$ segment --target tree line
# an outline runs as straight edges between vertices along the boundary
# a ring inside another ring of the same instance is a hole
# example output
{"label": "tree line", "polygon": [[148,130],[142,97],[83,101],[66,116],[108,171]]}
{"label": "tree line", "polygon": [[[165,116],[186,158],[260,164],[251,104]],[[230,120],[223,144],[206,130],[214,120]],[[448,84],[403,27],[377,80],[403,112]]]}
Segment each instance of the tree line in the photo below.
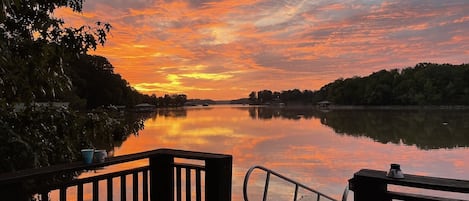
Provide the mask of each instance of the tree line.
{"label": "tree line", "polygon": [[276,91],[272,92],[271,90],[262,90],[257,92],[257,93],[253,91],[249,95],[248,101],[252,104],[265,104],[288,103],[311,104],[311,101],[314,97],[314,91],[310,90],[304,90],[302,91],[298,89],[291,89],[293,90],[288,90],[280,92]]}
{"label": "tree line", "polygon": [[114,67],[105,57],[94,55],[82,55],[78,60],[71,65],[70,72],[73,89],[70,94],[65,94],[64,99],[72,103],[75,107],[82,108],[93,108],[110,105],[120,105],[128,107],[132,107],[141,103],[146,103],[161,107],[166,107],[183,106],[187,100],[187,96],[184,94],[166,94],[158,98],[155,94],[149,95],[143,94],[131,87],[129,83],[118,74],[114,72]]}
{"label": "tree line", "polygon": [[341,78],[327,84],[316,91],[307,90],[301,91],[298,89],[288,90],[280,92],[273,92],[269,90],[264,90],[250,93],[248,99],[250,103],[265,104],[278,102],[289,103],[294,103],[315,104],[321,101],[329,101],[334,104],[343,105],[469,105],[469,64],[454,65],[450,64],[420,63],[413,67],[409,67],[402,69],[383,70],[373,73],[368,76],[362,77],[357,76],[345,79]]}

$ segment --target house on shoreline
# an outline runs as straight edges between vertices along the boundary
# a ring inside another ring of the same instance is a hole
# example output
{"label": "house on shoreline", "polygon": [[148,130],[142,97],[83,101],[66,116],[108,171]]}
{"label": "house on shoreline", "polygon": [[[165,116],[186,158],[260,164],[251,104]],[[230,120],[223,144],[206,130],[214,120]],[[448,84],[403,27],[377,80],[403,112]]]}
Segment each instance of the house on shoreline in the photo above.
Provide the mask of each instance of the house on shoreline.
{"label": "house on shoreline", "polygon": [[134,106],[133,111],[138,112],[154,112],[156,109],[156,105],[154,105],[146,103],[141,103],[143,104],[138,104]]}
{"label": "house on shoreline", "polygon": [[325,101],[316,102],[318,103],[316,104],[319,109],[329,109],[329,108],[332,104],[332,102],[328,101],[325,100]]}

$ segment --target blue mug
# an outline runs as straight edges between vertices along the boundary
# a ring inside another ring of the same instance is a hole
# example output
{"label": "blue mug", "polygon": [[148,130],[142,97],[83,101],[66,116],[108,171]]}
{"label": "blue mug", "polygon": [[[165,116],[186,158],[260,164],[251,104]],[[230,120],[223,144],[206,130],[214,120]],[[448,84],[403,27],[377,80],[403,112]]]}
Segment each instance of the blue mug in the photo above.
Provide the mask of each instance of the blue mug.
{"label": "blue mug", "polygon": [[81,151],[84,163],[87,164],[91,164],[93,161],[94,153],[94,149],[82,149]]}

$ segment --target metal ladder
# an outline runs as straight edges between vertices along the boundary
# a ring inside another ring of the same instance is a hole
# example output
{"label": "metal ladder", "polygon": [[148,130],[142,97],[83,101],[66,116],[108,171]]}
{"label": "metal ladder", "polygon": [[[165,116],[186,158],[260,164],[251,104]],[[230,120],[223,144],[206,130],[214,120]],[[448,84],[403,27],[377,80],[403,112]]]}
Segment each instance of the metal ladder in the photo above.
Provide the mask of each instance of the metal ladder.
{"label": "metal ladder", "polygon": [[[291,184],[294,184],[295,188],[293,197],[293,201],[300,201],[301,199],[302,198],[298,199],[298,192],[300,188],[305,190],[308,191],[314,195],[316,195],[317,201],[325,199],[325,200],[334,201],[339,201],[322,193],[318,191],[304,185],[287,177],[280,174],[270,169],[266,168],[262,166],[252,166],[247,172],[244,179],[243,190],[243,196],[245,201],[249,201],[248,196],[247,189],[248,191],[248,182],[250,178],[252,172],[257,169],[262,171],[266,173],[265,183],[264,186],[263,197],[262,201],[267,201],[267,197],[269,186],[271,175],[275,176]],[[344,191],[342,198],[342,201],[346,201],[347,200],[348,192],[348,186],[347,186]]]}

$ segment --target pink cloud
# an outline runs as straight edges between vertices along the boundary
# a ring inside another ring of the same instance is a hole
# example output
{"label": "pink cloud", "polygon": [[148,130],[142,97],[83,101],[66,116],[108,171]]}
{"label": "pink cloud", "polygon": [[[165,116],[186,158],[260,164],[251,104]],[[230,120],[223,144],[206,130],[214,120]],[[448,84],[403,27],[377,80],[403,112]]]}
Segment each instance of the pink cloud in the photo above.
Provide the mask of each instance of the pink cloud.
{"label": "pink cloud", "polygon": [[[165,77],[170,74],[187,74],[187,69],[192,69],[192,73],[207,74],[231,74],[230,79],[207,82],[182,78],[180,89],[194,98],[235,98],[246,97],[250,91],[274,86],[279,89],[299,88],[318,89],[322,85],[341,77],[362,76],[381,69],[412,66],[420,62],[467,63],[467,50],[469,45],[464,34],[468,31],[468,17],[465,11],[469,10],[469,3],[464,1],[436,2],[423,1],[419,2],[397,1],[390,3],[386,1],[373,3],[357,1],[353,3],[328,3],[301,1],[282,2],[278,1],[243,1],[227,0],[202,2],[198,1],[139,1],[131,4],[125,1],[101,1],[86,2],[83,14],[72,14],[69,10],[62,11],[57,15],[65,17],[67,22],[75,25],[100,21],[110,22],[113,26],[108,43],[95,53],[108,57],[118,72],[134,86],[140,83],[164,83]],[[204,69],[194,68],[201,65],[206,66]],[[210,91],[198,90],[207,88],[214,89]]]}

